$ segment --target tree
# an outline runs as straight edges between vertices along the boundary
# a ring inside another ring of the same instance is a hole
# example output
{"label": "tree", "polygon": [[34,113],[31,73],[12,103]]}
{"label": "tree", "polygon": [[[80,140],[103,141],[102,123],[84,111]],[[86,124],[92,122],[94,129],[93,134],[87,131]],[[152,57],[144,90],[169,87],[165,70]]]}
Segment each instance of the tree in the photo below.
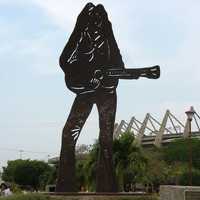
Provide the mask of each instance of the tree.
{"label": "tree", "polygon": [[[113,142],[113,158],[119,189],[121,191],[128,190],[127,186],[130,187],[130,185],[136,183],[134,182],[140,181],[143,176],[145,170],[146,162],[147,161],[145,157],[142,153],[141,149],[134,144],[134,137],[132,133],[127,132]],[[79,189],[81,184],[86,187],[90,191],[95,191],[95,178],[97,162],[97,158],[99,150],[99,143],[97,140],[96,143],[91,147],[84,160],[79,158],[77,161],[76,168],[77,179],[79,183]]]}
{"label": "tree", "polygon": [[162,152],[160,148],[152,147],[151,148],[143,149],[143,153],[145,156],[147,161],[143,175],[143,176],[140,181],[145,185],[152,191],[157,191],[159,187],[160,184],[166,184],[170,182],[169,178],[171,175],[171,171],[169,165],[163,159],[163,157]]}
{"label": "tree", "polygon": [[[197,170],[193,169],[192,172],[192,185],[195,186],[199,186],[200,184],[200,170]],[[179,180],[179,184],[182,185],[188,185],[188,179],[189,175],[188,171],[189,170],[185,171],[180,175]]]}
{"label": "tree", "polygon": [[[188,168],[188,140],[180,139],[181,140],[176,140],[168,145],[160,148],[153,147],[151,148],[143,149],[137,146],[134,142],[134,137],[132,133],[127,132],[122,134],[119,138],[114,140],[113,145],[113,159],[116,172],[116,175],[120,191],[129,190],[131,185],[138,183],[149,186],[153,189],[157,190],[160,184],[187,184]],[[77,156],[76,172],[77,176],[78,188],[80,188],[82,185],[90,191],[95,191],[95,179],[97,160],[98,153],[99,149],[99,145],[98,140],[95,144],[90,147],[81,147]],[[197,139],[192,139],[193,159],[193,184],[196,185],[200,184],[199,182],[200,178],[200,141]]]}
{"label": "tree", "polygon": [[96,185],[96,172],[97,162],[97,158],[99,150],[99,141],[97,140],[91,147],[86,160],[85,160],[83,168],[85,175],[86,186],[89,191],[95,191]]}
{"label": "tree", "polygon": [[4,181],[12,182],[18,184],[22,186],[30,186],[36,190],[40,188],[44,188],[44,186],[48,183],[50,175],[53,173],[54,169],[46,163],[42,161],[32,160],[25,160],[17,159],[19,160],[8,161],[7,165],[8,166],[3,168],[3,170],[2,177]]}
{"label": "tree", "polygon": [[146,168],[147,161],[141,150],[134,142],[134,136],[131,132],[127,132],[122,134],[120,138],[114,141],[113,150],[114,160],[116,171],[116,173],[119,185],[119,189],[123,191],[129,190],[132,184],[134,184],[139,181],[140,181],[143,176],[144,172]]}
{"label": "tree", "polygon": [[195,138],[189,139],[191,138],[187,138],[185,139],[178,139],[169,144],[168,146],[164,147],[162,151],[164,160],[167,162],[171,170],[171,177],[175,179],[175,183],[178,184],[187,185],[188,183],[188,175],[189,177],[188,170],[188,165],[190,157],[189,151],[190,153],[190,146],[192,149],[192,170],[193,182],[194,186],[199,184],[200,164],[200,140]]}
{"label": "tree", "polygon": [[174,164],[175,162],[188,163],[189,159],[189,150],[190,146],[189,143],[191,142],[192,153],[193,167],[200,170],[200,140],[198,139],[191,139],[191,140],[187,138],[188,139],[178,139],[174,141],[167,146],[163,148],[163,155],[165,160],[170,164]]}

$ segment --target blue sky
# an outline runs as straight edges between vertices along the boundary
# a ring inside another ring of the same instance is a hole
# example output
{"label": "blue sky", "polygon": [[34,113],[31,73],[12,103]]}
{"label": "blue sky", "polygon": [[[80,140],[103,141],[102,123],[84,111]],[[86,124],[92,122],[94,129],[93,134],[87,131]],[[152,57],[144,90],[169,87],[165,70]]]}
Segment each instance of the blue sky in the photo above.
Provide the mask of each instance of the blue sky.
{"label": "blue sky", "polygon": [[[19,158],[19,151],[7,151],[2,149],[27,150],[46,153],[42,154],[23,152],[23,158],[31,158],[46,159],[48,154],[52,156],[59,154],[62,128],[65,122],[74,98],[73,94],[65,88],[64,75],[58,65],[59,56],[72,30],[78,14],[83,7],[88,1],[82,0],[28,0],[0,0],[0,24],[1,28],[0,35],[0,97],[1,101],[0,112],[0,166],[5,165],[7,160]],[[200,2],[196,0],[170,0],[166,1],[154,0],[149,1],[143,0],[126,0],[122,1],[116,0],[91,1],[95,3],[103,3],[109,15],[120,50],[127,68],[149,66],[157,64],[161,65],[161,79],[155,80],[141,79],[137,81],[121,81],[118,90],[118,107],[116,121],[123,119],[128,121],[133,115],[142,121],[147,112],[151,113],[161,121],[166,109],[170,109],[174,114],[184,122],[185,118],[184,112],[192,105],[200,112],[200,106],[198,88],[200,81],[199,53],[200,49],[200,12]],[[77,143],[91,144],[98,136],[98,118],[95,106]]]}

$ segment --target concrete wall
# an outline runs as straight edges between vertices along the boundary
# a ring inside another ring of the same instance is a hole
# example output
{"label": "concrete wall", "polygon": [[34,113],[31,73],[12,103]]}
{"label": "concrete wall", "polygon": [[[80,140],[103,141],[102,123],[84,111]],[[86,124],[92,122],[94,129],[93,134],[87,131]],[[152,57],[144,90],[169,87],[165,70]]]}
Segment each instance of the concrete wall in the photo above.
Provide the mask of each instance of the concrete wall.
{"label": "concrete wall", "polygon": [[[186,199],[185,198],[185,191],[196,191],[200,192],[200,187],[194,186],[176,186],[166,185],[162,185],[164,186],[160,186],[160,200],[188,200]],[[189,200],[193,200],[194,199],[187,199]],[[198,199],[200,199],[200,195],[199,198],[197,198]],[[195,198],[194,200],[195,200],[197,199]]]}

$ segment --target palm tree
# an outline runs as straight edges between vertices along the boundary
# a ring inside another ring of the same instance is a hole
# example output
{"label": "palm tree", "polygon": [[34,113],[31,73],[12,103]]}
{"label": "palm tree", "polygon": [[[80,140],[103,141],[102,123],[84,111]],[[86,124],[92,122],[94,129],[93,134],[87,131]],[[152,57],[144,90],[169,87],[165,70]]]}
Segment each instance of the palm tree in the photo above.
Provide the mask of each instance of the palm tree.
{"label": "palm tree", "polygon": [[131,132],[126,132],[121,135],[121,137],[114,141],[113,150],[114,158],[114,162],[116,170],[116,175],[118,180],[119,186],[120,191],[126,191],[131,189],[130,187],[135,184],[135,183],[140,181],[143,176],[145,170],[147,160],[146,159],[141,150],[138,146],[135,145],[134,140],[134,136]]}

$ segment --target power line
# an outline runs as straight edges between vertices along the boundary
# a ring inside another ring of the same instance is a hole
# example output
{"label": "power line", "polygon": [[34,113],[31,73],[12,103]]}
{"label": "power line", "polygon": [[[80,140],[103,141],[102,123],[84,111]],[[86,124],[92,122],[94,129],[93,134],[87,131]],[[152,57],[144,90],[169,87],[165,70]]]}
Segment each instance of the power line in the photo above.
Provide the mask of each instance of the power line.
{"label": "power line", "polygon": [[39,151],[33,151],[21,149],[5,148],[0,148],[0,151],[8,151],[21,152],[33,153],[40,154],[52,154],[54,153]]}

